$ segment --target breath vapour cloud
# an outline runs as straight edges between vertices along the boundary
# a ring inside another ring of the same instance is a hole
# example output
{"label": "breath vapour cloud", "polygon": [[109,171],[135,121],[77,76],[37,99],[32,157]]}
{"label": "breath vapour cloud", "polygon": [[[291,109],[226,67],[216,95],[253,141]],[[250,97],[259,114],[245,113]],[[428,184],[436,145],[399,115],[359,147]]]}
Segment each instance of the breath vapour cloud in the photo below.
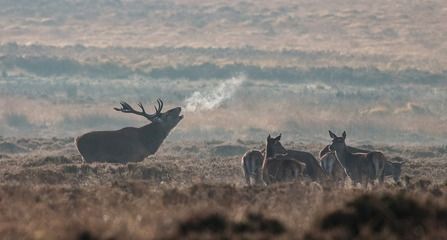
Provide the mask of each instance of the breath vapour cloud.
{"label": "breath vapour cloud", "polygon": [[234,77],[224,81],[220,83],[214,88],[204,91],[195,91],[190,97],[185,100],[186,110],[191,112],[203,110],[210,110],[218,107],[226,100],[232,97],[240,86],[245,81],[245,77]]}

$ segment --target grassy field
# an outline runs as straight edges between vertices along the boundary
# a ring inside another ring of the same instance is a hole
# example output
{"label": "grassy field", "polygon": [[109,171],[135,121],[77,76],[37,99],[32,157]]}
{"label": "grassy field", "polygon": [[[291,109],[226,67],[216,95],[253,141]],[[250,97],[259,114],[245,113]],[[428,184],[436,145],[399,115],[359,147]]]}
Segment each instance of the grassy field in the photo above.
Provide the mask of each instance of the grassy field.
{"label": "grassy field", "polygon": [[[231,143],[219,141],[174,143],[168,141],[157,154],[140,163],[126,164],[83,164],[70,138],[58,139],[3,138],[0,144],[1,216],[0,235],[13,239],[180,239],[186,237],[212,239],[224,237],[237,238],[266,238],[299,239],[303,238],[320,239],[355,234],[354,228],[362,229],[357,237],[387,239],[394,237],[405,239],[420,237],[441,239],[445,237],[446,214],[447,178],[446,148],[428,147],[420,148],[388,145],[377,148],[389,156],[399,156],[408,159],[402,171],[403,185],[397,186],[388,178],[384,186],[366,190],[352,187],[348,184],[344,187],[307,181],[287,184],[279,184],[266,187],[245,187],[240,164],[240,158],[245,149],[259,147],[263,142],[237,142]],[[287,142],[287,148],[304,149],[316,153],[322,144],[308,145]],[[424,229],[402,233],[401,228],[407,227]],[[375,230],[375,221],[385,221],[379,230]],[[357,222],[356,218],[364,218],[367,213],[365,222]],[[332,222],[329,228],[325,227],[324,221]],[[360,225],[350,228],[349,221]],[[362,212],[365,206],[373,212]],[[404,205],[396,210],[393,204]],[[345,219],[343,212],[352,214]],[[399,223],[396,231],[394,224]]]}

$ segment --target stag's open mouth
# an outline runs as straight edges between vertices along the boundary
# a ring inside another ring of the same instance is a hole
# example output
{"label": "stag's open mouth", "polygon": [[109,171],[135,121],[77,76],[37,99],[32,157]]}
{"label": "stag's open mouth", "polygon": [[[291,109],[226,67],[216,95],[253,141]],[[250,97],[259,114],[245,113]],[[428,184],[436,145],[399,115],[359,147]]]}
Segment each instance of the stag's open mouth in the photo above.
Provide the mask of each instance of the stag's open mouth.
{"label": "stag's open mouth", "polygon": [[185,115],[181,114],[182,109],[180,107],[178,115],[180,121],[181,120],[182,120],[184,116]]}

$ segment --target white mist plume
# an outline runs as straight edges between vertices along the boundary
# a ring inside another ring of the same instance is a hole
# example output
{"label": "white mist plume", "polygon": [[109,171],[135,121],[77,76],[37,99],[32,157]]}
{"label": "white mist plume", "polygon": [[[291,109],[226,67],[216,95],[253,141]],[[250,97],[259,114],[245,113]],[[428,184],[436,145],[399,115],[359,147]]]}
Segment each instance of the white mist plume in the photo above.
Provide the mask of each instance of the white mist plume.
{"label": "white mist plume", "polygon": [[186,108],[185,106],[186,111],[192,111],[209,110],[213,109],[217,107],[224,101],[232,97],[240,86],[245,81],[245,77],[234,77],[224,81],[214,88],[207,91],[199,92],[201,91],[195,91],[190,97],[185,100]]}

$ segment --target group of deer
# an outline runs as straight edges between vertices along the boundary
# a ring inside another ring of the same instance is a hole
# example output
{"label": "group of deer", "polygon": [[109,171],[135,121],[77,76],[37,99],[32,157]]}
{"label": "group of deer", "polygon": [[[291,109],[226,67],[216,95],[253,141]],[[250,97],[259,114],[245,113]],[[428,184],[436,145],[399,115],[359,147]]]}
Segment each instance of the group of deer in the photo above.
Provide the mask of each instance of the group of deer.
{"label": "group of deer", "polygon": [[392,176],[395,182],[399,182],[402,162],[395,162],[387,160],[382,152],[374,151],[369,151],[351,147],[346,145],[346,133],[345,131],[340,138],[329,130],[329,134],[332,139],[332,144],[325,146],[319,153],[320,162],[310,153],[302,151],[290,150],[285,149],[280,142],[281,135],[273,138],[269,135],[267,138],[265,150],[253,150],[246,152],[242,159],[242,166],[247,185],[260,184],[271,184],[277,182],[295,181],[306,177],[319,182],[329,181],[337,183],[344,183],[348,175],[355,186],[360,182],[365,189],[370,182],[372,184],[377,178],[381,184],[384,180],[384,176]]}
{"label": "group of deer", "polygon": [[[377,179],[382,183],[385,176],[393,176],[395,181],[399,181],[400,176],[401,162],[392,162],[387,160],[381,152],[373,151],[368,151],[346,146],[346,132],[340,138],[330,131],[329,132],[333,144],[325,146],[320,152],[320,162],[311,153],[285,149],[280,142],[281,136],[273,138],[269,135],[266,142],[266,147],[264,151],[251,150],[242,157],[242,164],[246,180],[248,185],[261,183],[270,184],[276,182],[289,181],[307,177],[315,181],[322,181],[329,180],[343,182],[348,175],[354,184],[361,183],[365,186]],[[119,112],[135,114],[144,117],[151,122],[139,128],[129,127],[114,131],[96,131],[90,132],[76,138],[75,143],[85,162],[106,162],[123,163],[143,161],[147,156],[154,154],[171,131],[183,118],[180,107],[176,107],[162,113],[163,101],[158,98],[154,114],[148,114],[141,103],[137,104],[142,111],[135,110],[127,102],[121,102],[121,108],[113,108]]]}

